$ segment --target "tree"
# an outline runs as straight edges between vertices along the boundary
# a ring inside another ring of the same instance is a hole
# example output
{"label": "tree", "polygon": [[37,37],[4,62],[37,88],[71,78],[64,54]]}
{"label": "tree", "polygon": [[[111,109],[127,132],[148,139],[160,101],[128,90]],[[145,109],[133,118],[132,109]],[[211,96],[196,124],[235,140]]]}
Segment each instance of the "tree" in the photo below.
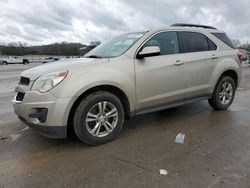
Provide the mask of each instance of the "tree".
{"label": "tree", "polygon": [[3,55],[16,56],[21,56],[30,54],[39,55],[48,55],[52,56],[56,55],[71,56],[76,56],[80,55],[80,48],[83,47],[88,47],[92,49],[93,47],[94,46],[90,46],[79,43],[73,43],[64,42],[60,43],[56,43],[47,45],[33,46],[28,46],[27,44],[21,43],[10,43],[7,45],[2,45],[1,47],[1,51]]}
{"label": "tree", "polygon": [[90,42],[89,46],[95,46],[95,47],[101,44],[101,42],[99,41],[94,41]]}
{"label": "tree", "polygon": [[233,44],[237,47],[239,47],[241,45],[240,40],[236,39],[232,40]]}

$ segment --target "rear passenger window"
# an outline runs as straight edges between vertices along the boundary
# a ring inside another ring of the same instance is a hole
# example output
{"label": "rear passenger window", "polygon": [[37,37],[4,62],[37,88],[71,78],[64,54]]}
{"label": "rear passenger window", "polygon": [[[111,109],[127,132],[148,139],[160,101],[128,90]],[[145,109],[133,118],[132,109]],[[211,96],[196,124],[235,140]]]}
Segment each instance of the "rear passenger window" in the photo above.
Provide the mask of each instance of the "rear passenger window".
{"label": "rear passenger window", "polygon": [[164,55],[175,54],[179,53],[179,46],[178,37],[176,32],[165,32],[157,34],[147,41],[144,45],[144,47],[149,46],[159,46],[160,50],[160,55]]}
{"label": "rear passenger window", "polygon": [[183,41],[183,47],[184,53],[193,52],[209,51],[209,45],[207,39],[207,37],[202,34],[193,32],[181,32],[182,37]]}

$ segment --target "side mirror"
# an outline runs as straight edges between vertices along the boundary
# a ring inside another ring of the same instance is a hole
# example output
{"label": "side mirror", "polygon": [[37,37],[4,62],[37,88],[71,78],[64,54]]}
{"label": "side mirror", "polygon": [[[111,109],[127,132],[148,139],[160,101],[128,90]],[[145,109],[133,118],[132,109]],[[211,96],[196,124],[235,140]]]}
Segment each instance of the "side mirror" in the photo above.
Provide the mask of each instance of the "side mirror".
{"label": "side mirror", "polygon": [[136,58],[138,59],[142,59],[146,57],[156,56],[160,55],[160,50],[159,46],[146,46],[148,47],[144,47],[137,55]]}

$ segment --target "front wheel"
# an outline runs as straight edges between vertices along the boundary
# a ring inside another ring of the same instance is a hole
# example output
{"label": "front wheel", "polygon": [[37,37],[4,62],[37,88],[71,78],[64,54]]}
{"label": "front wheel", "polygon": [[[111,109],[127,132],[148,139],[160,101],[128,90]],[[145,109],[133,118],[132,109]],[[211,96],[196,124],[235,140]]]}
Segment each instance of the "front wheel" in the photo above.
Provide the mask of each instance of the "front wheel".
{"label": "front wheel", "polygon": [[216,110],[224,110],[228,108],[232,103],[234,99],[235,93],[236,88],[234,80],[231,77],[227,76],[222,76],[218,82],[214,90],[214,92],[212,98],[208,100],[209,103],[211,107],[212,107]]}
{"label": "front wheel", "polygon": [[100,92],[96,92],[88,96],[81,101],[75,112],[74,117],[74,130],[78,138],[83,142],[90,145],[98,145],[106,143],[111,141],[115,139],[118,135],[122,128],[124,120],[124,110],[122,105],[118,97],[108,92],[102,91]]}
{"label": "front wheel", "polygon": [[3,61],[2,64],[4,65],[8,65],[8,62],[7,61]]}
{"label": "front wheel", "polygon": [[25,65],[29,63],[29,61],[28,60],[24,60],[23,63]]}

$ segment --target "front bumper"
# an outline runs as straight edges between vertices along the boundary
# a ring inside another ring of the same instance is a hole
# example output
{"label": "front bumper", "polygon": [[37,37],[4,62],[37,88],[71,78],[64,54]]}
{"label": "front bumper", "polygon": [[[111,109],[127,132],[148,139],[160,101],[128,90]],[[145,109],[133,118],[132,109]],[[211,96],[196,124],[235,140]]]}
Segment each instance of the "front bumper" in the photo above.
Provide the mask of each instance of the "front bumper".
{"label": "front bumper", "polygon": [[45,93],[41,93],[37,91],[26,91],[21,101],[18,100],[18,93],[12,102],[13,102],[14,111],[22,122],[26,123],[30,127],[38,131],[42,135],[51,138],[65,138],[67,135],[67,124],[68,106],[71,98],[57,98],[49,92]]}
{"label": "front bumper", "polygon": [[31,128],[37,131],[40,135],[50,138],[65,138],[67,135],[67,126],[43,126],[29,123],[22,118],[23,117],[18,116],[18,117],[20,120],[21,121],[27,125]]}

